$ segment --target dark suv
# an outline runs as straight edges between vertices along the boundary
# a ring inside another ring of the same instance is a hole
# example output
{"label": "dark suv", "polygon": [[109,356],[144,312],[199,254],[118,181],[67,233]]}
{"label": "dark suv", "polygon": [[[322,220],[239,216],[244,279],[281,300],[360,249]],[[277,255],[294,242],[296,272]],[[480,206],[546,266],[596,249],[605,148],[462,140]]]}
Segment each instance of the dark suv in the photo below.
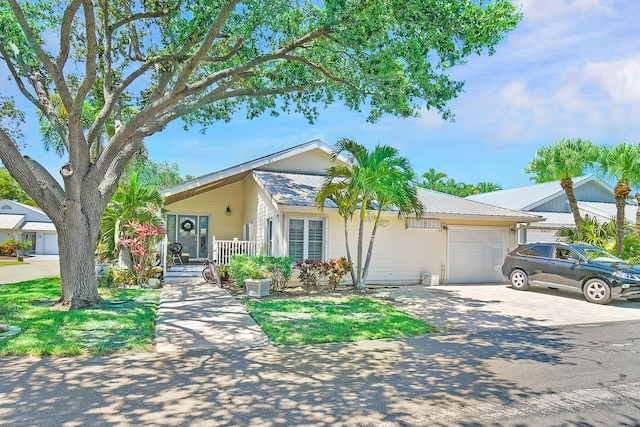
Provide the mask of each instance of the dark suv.
{"label": "dark suv", "polygon": [[521,245],[507,255],[502,266],[502,274],[509,279],[513,288],[519,290],[526,290],[532,285],[539,285],[551,288],[563,288],[582,292],[587,301],[598,304],[607,304],[613,298],[640,299],[640,270],[599,248],[584,244],[555,243],[530,243]]}

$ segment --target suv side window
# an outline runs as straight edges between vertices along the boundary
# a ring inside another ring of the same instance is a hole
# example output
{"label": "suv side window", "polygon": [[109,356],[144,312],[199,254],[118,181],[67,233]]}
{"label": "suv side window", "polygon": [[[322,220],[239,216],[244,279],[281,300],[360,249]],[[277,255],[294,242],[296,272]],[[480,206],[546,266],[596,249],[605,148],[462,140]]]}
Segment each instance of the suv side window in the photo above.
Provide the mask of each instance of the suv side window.
{"label": "suv side window", "polygon": [[568,248],[564,247],[555,247],[554,257],[558,259],[569,260],[578,260],[580,259],[576,252]]}
{"label": "suv side window", "polygon": [[531,246],[522,250],[517,253],[524,256],[543,257],[549,258],[552,257],[552,245],[534,245],[536,246]]}

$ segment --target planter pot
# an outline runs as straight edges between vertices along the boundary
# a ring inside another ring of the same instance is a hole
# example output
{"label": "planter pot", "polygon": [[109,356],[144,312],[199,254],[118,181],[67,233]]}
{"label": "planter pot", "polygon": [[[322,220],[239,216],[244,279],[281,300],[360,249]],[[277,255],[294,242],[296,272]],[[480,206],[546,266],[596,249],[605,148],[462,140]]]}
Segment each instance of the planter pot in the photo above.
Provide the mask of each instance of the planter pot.
{"label": "planter pot", "polygon": [[95,264],[95,268],[96,278],[100,278],[104,277],[106,273],[110,266],[110,264],[97,263]]}
{"label": "planter pot", "polygon": [[263,279],[246,279],[245,283],[247,294],[247,296],[261,297],[269,295],[269,290],[271,282],[271,278],[267,278]]}

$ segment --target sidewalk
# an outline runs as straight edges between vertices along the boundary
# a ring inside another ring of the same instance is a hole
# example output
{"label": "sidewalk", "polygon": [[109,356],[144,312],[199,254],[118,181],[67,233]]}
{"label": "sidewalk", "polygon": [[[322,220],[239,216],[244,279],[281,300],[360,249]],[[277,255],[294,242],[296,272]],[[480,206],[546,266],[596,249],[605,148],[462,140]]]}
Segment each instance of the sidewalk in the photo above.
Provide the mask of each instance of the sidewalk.
{"label": "sidewalk", "polygon": [[154,340],[156,352],[161,353],[208,349],[246,349],[269,344],[267,336],[246,311],[244,307],[223,289],[207,283],[202,278],[167,278],[161,291]]}

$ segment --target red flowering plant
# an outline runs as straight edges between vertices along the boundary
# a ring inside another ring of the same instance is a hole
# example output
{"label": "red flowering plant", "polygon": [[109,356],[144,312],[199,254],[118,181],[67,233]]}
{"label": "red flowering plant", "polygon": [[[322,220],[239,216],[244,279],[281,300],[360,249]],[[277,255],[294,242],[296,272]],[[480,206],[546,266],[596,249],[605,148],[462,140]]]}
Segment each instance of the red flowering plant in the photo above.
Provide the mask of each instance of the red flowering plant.
{"label": "red flowering plant", "polygon": [[143,286],[148,278],[149,273],[154,265],[155,253],[151,253],[152,246],[156,244],[161,236],[165,235],[165,230],[160,226],[143,223],[133,220],[128,223],[125,227],[125,237],[120,240],[119,245],[125,246],[129,248],[131,253],[133,264],[133,268],[136,273],[138,286]]}

